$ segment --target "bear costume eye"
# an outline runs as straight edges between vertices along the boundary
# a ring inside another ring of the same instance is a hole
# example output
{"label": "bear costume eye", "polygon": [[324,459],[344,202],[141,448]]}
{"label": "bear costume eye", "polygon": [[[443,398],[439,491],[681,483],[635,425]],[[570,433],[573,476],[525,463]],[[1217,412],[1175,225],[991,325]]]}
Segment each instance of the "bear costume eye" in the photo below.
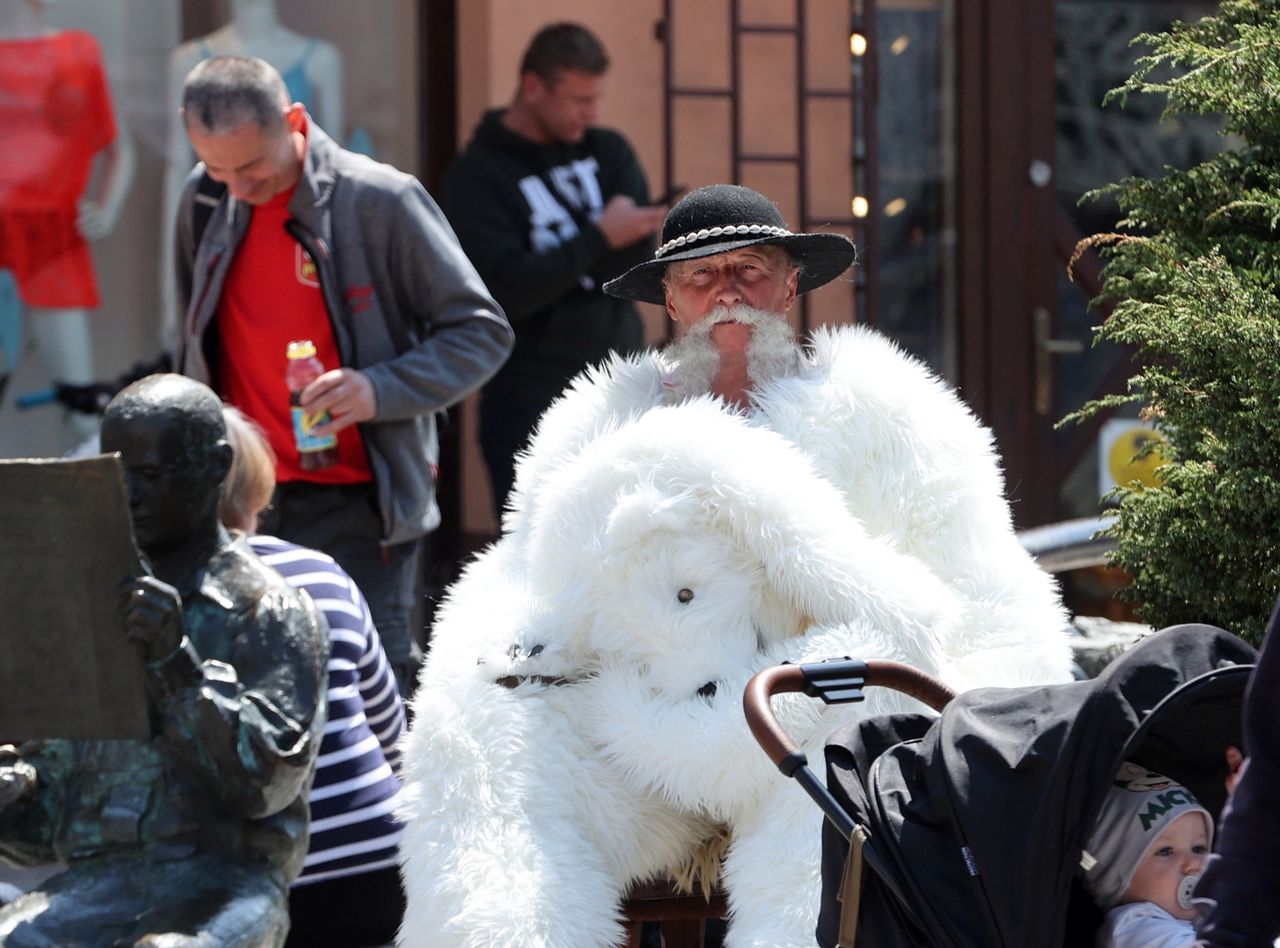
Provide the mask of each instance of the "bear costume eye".
{"label": "bear costume eye", "polygon": [[694,594],[692,590],[688,588],[683,588],[678,591],[677,598],[680,603],[688,603],[694,598]]}

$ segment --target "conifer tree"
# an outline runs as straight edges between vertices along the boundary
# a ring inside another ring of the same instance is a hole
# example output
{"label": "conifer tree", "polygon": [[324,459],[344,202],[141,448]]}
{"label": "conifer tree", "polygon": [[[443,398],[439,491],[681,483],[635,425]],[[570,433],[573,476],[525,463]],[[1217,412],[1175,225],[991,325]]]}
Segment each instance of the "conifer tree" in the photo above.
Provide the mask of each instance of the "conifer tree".
{"label": "conifer tree", "polygon": [[1093,401],[1063,423],[1134,401],[1168,440],[1159,487],[1123,486],[1116,492],[1118,518],[1108,531],[1118,542],[1112,559],[1133,577],[1125,595],[1137,604],[1141,618],[1157,627],[1183,622],[1209,622],[1258,642],[1280,587],[1280,4],[1272,0],[1224,0],[1215,16],[1135,38],[1147,48],[1130,80],[1107,96],[1122,101],[1134,93],[1166,96],[1165,121],[1182,114],[1220,115],[1228,148],[1187,171],[1169,169],[1161,180],[1127,179],[1095,193],[1115,196],[1124,215],[1115,233],[1089,237],[1076,251],[1097,245],[1107,259],[1103,295],[1116,304],[1097,337],[1135,347],[1139,365],[1126,393]]}

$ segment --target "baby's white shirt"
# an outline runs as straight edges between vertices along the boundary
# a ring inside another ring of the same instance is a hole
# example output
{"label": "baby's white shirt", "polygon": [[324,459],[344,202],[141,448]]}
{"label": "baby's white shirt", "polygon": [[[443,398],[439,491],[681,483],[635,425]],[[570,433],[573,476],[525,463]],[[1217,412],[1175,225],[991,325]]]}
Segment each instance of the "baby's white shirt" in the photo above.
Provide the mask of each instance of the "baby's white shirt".
{"label": "baby's white shirt", "polygon": [[1119,906],[1109,911],[1095,938],[1095,948],[1192,948],[1198,939],[1192,922],[1178,919],[1152,902],[1136,902]]}

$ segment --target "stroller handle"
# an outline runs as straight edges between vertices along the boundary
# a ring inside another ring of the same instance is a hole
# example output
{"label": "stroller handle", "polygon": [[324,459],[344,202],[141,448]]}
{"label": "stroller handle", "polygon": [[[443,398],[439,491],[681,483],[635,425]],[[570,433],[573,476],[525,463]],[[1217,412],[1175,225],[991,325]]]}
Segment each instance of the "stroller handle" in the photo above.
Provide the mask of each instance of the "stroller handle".
{"label": "stroller handle", "polygon": [[844,659],[819,663],[772,666],[754,675],[747,684],[743,698],[744,712],[752,734],[776,766],[788,777],[807,764],[807,758],[796,743],[782,728],[771,708],[771,698],[778,694],[802,692],[830,703],[863,700],[862,688],[866,686],[887,687],[915,698],[939,712],[956,694],[949,686],[916,668],[899,662],[884,660],[861,661]]}

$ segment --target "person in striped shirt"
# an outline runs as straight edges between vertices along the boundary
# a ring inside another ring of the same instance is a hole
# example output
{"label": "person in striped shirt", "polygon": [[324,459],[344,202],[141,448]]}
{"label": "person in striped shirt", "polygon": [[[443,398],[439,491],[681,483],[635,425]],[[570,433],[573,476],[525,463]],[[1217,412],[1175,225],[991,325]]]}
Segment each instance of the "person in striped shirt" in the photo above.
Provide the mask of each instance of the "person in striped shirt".
{"label": "person in striped shirt", "polygon": [[349,576],[328,555],[255,532],[259,513],[271,499],[275,481],[275,464],[270,447],[257,425],[233,407],[223,408],[234,458],[222,490],[219,514],[224,526],[244,533],[253,551],[292,585],[308,593],[329,623],[332,648],[328,666],[328,719],[308,800],[311,818],[310,841],[304,867],[290,892],[291,929],[285,948],[363,948],[392,941],[405,906],[396,861],[401,828],[393,813],[400,789],[398,739],[406,723],[398,688],[363,596]]}

